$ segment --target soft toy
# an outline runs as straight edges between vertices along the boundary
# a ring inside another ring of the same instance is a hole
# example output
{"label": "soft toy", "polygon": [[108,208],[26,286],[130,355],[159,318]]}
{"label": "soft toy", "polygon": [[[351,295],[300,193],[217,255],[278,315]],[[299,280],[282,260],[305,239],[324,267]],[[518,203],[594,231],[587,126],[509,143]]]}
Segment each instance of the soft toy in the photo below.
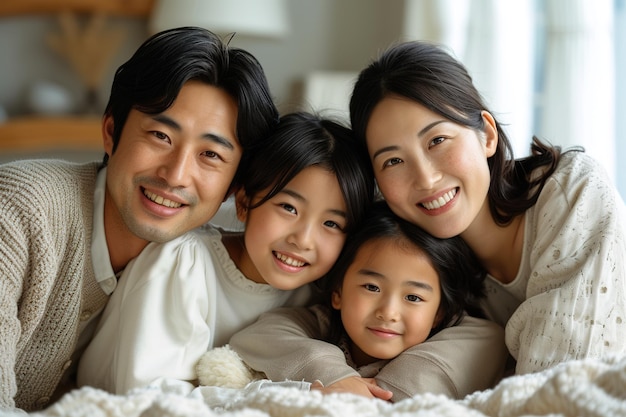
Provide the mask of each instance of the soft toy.
{"label": "soft toy", "polygon": [[199,385],[206,386],[217,386],[229,388],[243,388],[250,382],[266,378],[265,374],[252,370],[228,344],[224,346],[212,349],[206,352],[200,359],[196,365],[196,371],[198,378]]}

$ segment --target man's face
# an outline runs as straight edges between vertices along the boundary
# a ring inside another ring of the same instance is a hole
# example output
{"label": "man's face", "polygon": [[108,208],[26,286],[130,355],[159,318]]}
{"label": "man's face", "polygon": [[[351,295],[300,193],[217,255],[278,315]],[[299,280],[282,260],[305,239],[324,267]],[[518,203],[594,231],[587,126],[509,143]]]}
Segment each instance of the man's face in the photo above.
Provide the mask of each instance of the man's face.
{"label": "man's face", "polygon": [[227,194],[242,155],[242,149],[236,136],[237,106],[233,98],[221,89],[196,81],[191,81],[184,85],[172,106],[160,114],[151,115],[132,109],[122,131],[120,140],[114,154],[112,136],[113,120],[107,116],[104,122],[105,150],[109,156],[107,172],[105,206],[105,228],[109,245],[112,240],[122,244],[129,239],[128,245],[137,240],[163,242],[170,240],[208,221],[216,212]]}

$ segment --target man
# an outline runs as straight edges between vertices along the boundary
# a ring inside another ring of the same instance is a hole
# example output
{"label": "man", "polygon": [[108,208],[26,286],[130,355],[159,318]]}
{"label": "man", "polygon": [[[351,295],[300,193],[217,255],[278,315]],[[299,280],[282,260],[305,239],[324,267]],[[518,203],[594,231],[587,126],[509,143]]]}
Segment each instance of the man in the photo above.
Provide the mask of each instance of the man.
{"label": "man", "polygon": [[264,72],[255,58],[244,50],[226,47],[213,33],[197,28],[178,28],[159,33],[150,38],[116,72],[102,127],[105,155],[103,163],[75,164],[59,161],[21,161],[0,166],[0,265],[2,277],[0,281],[0,409],[38,410],[45,407],[71,385],[71,376],[81,352],[90,339],[99,314],[117,283],[116,275],[150,242],[166,242],[208,221],[239,180],[238,176],[256,142],[263,140],[278,121],[278,114],[270,95]]}

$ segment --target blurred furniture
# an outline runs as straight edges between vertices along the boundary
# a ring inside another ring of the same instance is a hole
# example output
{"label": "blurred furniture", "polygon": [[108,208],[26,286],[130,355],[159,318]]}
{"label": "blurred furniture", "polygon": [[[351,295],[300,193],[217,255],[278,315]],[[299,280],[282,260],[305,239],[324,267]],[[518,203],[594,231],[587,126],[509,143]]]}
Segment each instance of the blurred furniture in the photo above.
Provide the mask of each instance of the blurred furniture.
{"label": "blurred furniture", "polygon": [[[65,57],[77,71],[75,56],[80,58],[81,48],[88,47],[84,42],[94,42],[93,31],[98,29],[100,38],[111,34],[103,30],[102,19],[107,16],[122,16],[143,18],[147,19],[152,10],[154,0],[20,0],[20,1],[0,1],[0,17],[47,14],[60,16],[61,20],[61,33],[49,39],[50,45]],[[0,153],[22,153],[64,149],[82,151],[100,151],[102,147],[101,120],[100,115],[77,115],[69,114],[57,116],[35,116],[14,117],[0,123]],[[94,17],[92,26],[86,28],[92,32],[75,32],[76,28],[67,20],[67,16],[72,14],[86,14]],[[88,81],[87,86],[98,81],[99,73],[79,71],[82,82]],[[95,66],[92,61],[90,65]]]}

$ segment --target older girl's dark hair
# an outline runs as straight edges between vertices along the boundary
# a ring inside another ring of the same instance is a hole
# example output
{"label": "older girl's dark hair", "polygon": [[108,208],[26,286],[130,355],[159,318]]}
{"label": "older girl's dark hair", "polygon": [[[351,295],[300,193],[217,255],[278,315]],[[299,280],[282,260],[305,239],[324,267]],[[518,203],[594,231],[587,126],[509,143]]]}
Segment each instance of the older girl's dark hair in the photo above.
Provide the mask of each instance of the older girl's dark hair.
{"label": "older girl's dark hair", "polygon": [[[483,110],[489,111],[465,67],[440,47],[427,42],[414,41],[397,44],[391,47],[361,72],[355,84],[350,103],[351,124],[360,145],[366,149],[366,129],[373,110],[382,99],[390,95],[397,95],[418,103],[447,119],[478,131],[484,131]],[[522,213],[535,204],[546,179],[553,173],[559,161],[561,152],[560,148],[549,146],[534,136],[531,146],[531,156],[515,161],[511,144],[503,128],[496,120],[498,142],[495,154],[488,159],[491,177],[488,195],[491,213],[496,222],[501,225],[507,224],[517,215]],[[541,176],[530,178],[531,171],[540,166],[546,166]]]}
{"label": "older girl's dark hair", "polygon": [[258,149],[245,172],[243,186],[246,195],[250,201],[261,194],[266,193],[249,209],[254,209],[270,199],[280,191],[299,173],[307,167],[317,166],[335,174],[347,207],[347,232],[362,222],[368,207],[374,200],[375,183],[367,154],[361,150],[355,151],[355,140],[351,130],[335,121],[304,112],[294,112],[281,117],[278,126],[262,147]]}
{"label": "older girl's dark hair", "polygon": [[[395,215],[384,201],[378,201],[372,205],[362,226],[349,235],[345,245],[337,261],[322,281],[322,287],[327,295],[327,300],[330,305],[332,291],[340,291],[346,273],[360,249],[365,243],[375,240],[386,240],[397,244],[400,248],[424,253],[437,273],[441,289],[440,311],[442,315],[440,322],[432,331],[431,336],[444,328],[458,324],[465,312],[476,317],[485,317],[479,303],[484,296],[484,281],[486,274],[472,251],[460,237],[441,239],[431,235],[419,227]],[[328,339],[329,342],[337,343],[344,331],[339,310],[332,309],[331,328]]]}
{"label": "older girl's dark hair", "polygon": [[[256,143],[265,140],[278,121],[279,115],[271,96],[265,74],[260,64],[253,55],[244,50],[227,46],[219,37],[208,30],[196,27],[180,27],[155,34],[144,42],[127,62],[121,65],[115,73],[109,100],[104,115],[111,115],[114,121],[113,148],[115,152],[130,110],[135,109],[148,114],[158,114],[170,108],[186,81],[197,80],[224,90],[235,100],[238,110],[236,131],[238,140],[243,149],[241,167],[245,166]],[[241,172],[237,171],[234,182],[241,180]],[[108,163],[105,155],[104,164]]]}

